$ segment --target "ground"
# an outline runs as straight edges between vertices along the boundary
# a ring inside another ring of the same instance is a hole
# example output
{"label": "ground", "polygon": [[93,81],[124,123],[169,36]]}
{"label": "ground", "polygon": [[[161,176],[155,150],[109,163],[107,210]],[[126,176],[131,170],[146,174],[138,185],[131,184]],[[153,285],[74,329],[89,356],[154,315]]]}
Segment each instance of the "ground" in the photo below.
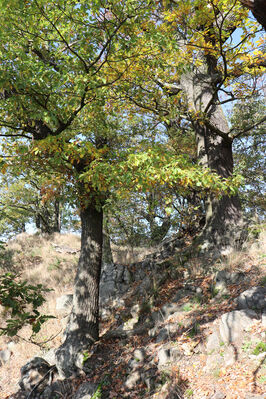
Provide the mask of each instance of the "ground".
{"label": "ground", "polygon": [[[265,285],[265,249],[266,237],[265,233],[240,252],[235,252],[229,256],[207,265],[200,258],[181,259],[180,254],[169,257],[164,282],[158,285],[154,284],[144,296],[139,295],[138,287],[141,282],[134,282],[122,299],[109,307],[110,315],[101,319],[101,338],[88,353],[84,355],[84,374],[72,380],[75,389],[84,381],[96,382],[100,387],[102,399],[129,398],[160,398],[165,399],[178,398],[206,399],[214,396],[229,399],[246,399],[248,394],[262,395],[265,390],[266,373],[265,358],[265,333],[261,317],[255,318],[241,337],[242,341],[230,358],[230,351],[222,340],[217,347],[212,347],[210,336],[216,331],[222,315],[237,308],[234,299],[248,288]],[[56,297],[70,292],[79,252],[58,252],[57,246],[78,250],[80,242],[76,236],[64,235],[55,235],[51,238],[22,235],[9,243],[2,254],[1,269],[14,268],[32,282],[42,282],[55,290],[47,296],[44,312],[56,315],[55,306]],[[58,318],[48,321],[37,335],[30,338],[30,328],[23,329],[18,336],[14,338],[15,348],[9,361],[0,367],[0,399],[7,398],[18,389],[19,369],[29,359],[59,345],[62,337],[65,320],[57,314]],[[242,274],[241,282],[228,284],[224,293],[215,291],[214,277],[218,270],[226,270]],[[131,309],[137,306],[138,312],[138,321],[132,330],[130,324],[133,319]],[[11,339],[2,337],[0,347],[4,349]],[[174,354],[168,362],[163,360],[164,351]],[[173,299],[179,292],[185,292],[175,303]],[[29,338],[42,344],[38,345],[29,342]],[[152,318],[156,319],[156,323],[151,325]],[[145,358],[140,359],[142,350]]]}

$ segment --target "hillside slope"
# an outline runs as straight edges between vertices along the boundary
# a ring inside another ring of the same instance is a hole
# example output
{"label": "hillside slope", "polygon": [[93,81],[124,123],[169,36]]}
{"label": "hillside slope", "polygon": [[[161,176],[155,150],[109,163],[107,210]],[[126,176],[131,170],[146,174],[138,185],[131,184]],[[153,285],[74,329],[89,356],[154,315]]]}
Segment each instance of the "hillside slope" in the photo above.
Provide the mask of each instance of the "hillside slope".
{"label": "hillside slope", "polygon": [[[128,286],[124,293],[103,302],[101,326],[101,340],[84,355],[84,374],[69,381],[68,388],[60,397],[77,398],[75,391],[85,382],[97,390],[97,398],[151,398],[238,399],[264,398],[266,374],[265,355],[265,329],[266,325],[265,302],[265,257],[266,233],[254,242],[246,245],[246,249],[239,253],[235,253],[226,258],[207,263],[207,259],[189,258],[180,248],[170,255],[165,252],[163,260],[151,255],[142,262],[127,264],[129,273]],[[56,299],[63,294],[70,294],[78,256],[79,238],[69,235],[56,235],[49,239],[41,236],[31,236],[23,234],[11,241],[1,253],[0,270],[16,271],[33,283],[42,283],[55,290],[47,294],[47,301],[43,309],[44,313],[55,314],[57,318],[47,322],[37,336],[31,337],[30,328],[24,328],[14,340],[11,358],[0,367],[0,399],[6,398],[18,390],[19,370],[33,356],[44,356],[47,351],[58,346],[62,339],[62,331],[66,322],[65,314],[56,310]],[[5,349],[12,339],[1,337],[1,350]],[[12,398],[23,398],[23,391]],[[2,321],[6,315],[2,313]]]}

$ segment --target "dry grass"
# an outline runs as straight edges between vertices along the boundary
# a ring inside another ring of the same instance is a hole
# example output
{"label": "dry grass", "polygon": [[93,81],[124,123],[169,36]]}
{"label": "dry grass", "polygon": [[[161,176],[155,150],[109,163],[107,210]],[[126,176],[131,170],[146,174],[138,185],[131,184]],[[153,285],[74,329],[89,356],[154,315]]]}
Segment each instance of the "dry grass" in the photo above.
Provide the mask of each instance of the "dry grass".
{"label": "dry grass", "polygon": [[[43,307],[42,311],[47,314],[56,315],[55,304],[57,296],[71,292],[74,277],[78,258],[78,254],[59,253],[55,251],[55,245],[76,249],[80,248],[80,238],[70,234],[62,235],[56,234],[49,238],[36,235],[32,236],[24,233],[18,236],[7,244],[5,259],[0,260],[0,272],[7,271],[19,272],[23,279],[27,279],[34,284],[41,283],[55,291],[47,293],[47,301]],[[16,337],[11,339],[6,337],[0,337],[0,349],[5,349],[7,344],[11,340],[16,343],[11,360],[0,368],[0,399],[4,399],[8,395],[16,391],[18,387],[17,383],[20,377],[20,368],[31,358],[42,353],[41,348],[29,342],[31,331],[30,327],[25,327],[19,332],[20,338]],[[247,246],[245,250],[233,253],[221,262],[213,265],[217,269],[226,269],[249,272],[256,274],[256,281],[265,277],[265,262],[266,232],[264,232],[257,241]],[[60,333],[50,341],[50,337],[55,335],[61,331],[65,323],[63,319],[58,318],[50,320],[44,324],[40,332],[33,339],[38,342],[47,342],[42,344],[44,351],[59,346],[61,341]],[[129,264],[143,259],[146,255],[154,251],[154,249],[138,248],[131,252],[129,248],[112,246],[114,260],[118,263]],[[190,259],[192,274],[200,274],[198,259]]]}
{"label": "dry grass", "polygon": [[[80,240],[78,236],[70,234],[61,235],[56,233],[51,237],[22,233],[8,243],[0,265],[0,272],[12,271],[20,274],[22,279],[27,279],[31,284],[36,284],[40,283],[53,290],[46,294],[46,301],[41,310],[43,314],[56,315],[56,298],[61,295],[71,292],[79,254],[58,253],[55,249],[55,245],[62,247],[68,247],[72,249],[79,250],[80,246]],[[51,337],[62,331],[64,321],[59,318],[49,320],[44,324],[41,330],[35,337],[31,337],[32,332],[30,327],[24,327],[19,333],[19,337],[0,337],[0,349],[5,349],[8,342],[12,341],[16,344],[14,348],[11,360],[0,368],[0,399],[4,398],[18,389],[17,383],[20,377],[20,368],[26,363],[28,359],[42,353],[43,350],[49,350],[50,348],[59,346],[61,340],[60,335],[51,340]],[[31,339],[41,344],[43,349],[39,346],[30,342]],[[0,315],[1,325],[4,317]]]}

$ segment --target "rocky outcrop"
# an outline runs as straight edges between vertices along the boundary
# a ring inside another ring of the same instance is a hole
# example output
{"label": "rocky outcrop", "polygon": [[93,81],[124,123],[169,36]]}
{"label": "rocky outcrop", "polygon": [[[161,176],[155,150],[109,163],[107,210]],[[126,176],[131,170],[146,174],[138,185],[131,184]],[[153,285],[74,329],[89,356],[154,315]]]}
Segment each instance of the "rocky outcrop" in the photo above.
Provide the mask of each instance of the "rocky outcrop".
{"label": "rocky outcrop", "polygon": [[257,310],[261,311],[266,310],[266,288],[261,286],[257,287],[254,287],[243,292],[237,297],[235,301],[237,305],[238,309],[250,309]]}

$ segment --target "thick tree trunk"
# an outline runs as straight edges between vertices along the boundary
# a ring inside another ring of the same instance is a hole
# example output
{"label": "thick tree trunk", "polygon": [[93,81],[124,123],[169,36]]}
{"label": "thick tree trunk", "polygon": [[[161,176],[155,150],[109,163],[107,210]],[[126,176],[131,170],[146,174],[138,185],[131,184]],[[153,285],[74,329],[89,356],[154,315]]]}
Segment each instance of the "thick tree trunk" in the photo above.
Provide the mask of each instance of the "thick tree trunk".
{"label": "thick tree trunk", "polygon": [[78,369],[82,367],[82,362],[84,353],[90,346],[94,342],[98,340],[99,336],[98,324],[99,300],[99,287],[102,257],[102,245],[103,237],[102,233],[103,215],[102,211],[99,211],[92,205],[82,210],[81,215],[82,232],[81,237],[81,250],[75,282],[74,288],[73,307],[65,334],[66,338],[62,346],[58,349],[56,354],[57,362],[57,367],[60,373],[66,376],[70,376]]}
{"label": "thick tree trunk", "polygon": [[266,0],[240,0],[243,5],[251,10],[253,14],[256,19],[263,27],[266,31]]}
{"label": "thick tree trunk", "polygon": [[[214,59],[206,60],[204,55],[202,57],[203,62],[201,66],[193,71],[182,76],[181,80],[181,84],[183,91],[186,95],[189,109],[192,114],[192,122],[196,135],[198,160],[204,167],[208,167],[222,177],[227,179],[233,172],[232,140],[227,135],[229,128],[224,114],[222,108],[219,103],[216,91],[218,75],[216,71]],[[240,202],[238,196],[223,196],[219,199],[211,194],[205,204],[206,218],[206,223],[202,237],[203,245],[207,249],[226,250],[230,247],[234,246],[239,237],[236,236],[236,231],[240,232],[242,223],[242,215]],[[195,123],[195,112],[206,116],[204,118]],[[221,130],[222,135],[218,134]]]}
{"label": "thick tree trunk", "polygon": [[[205,204],[206,222],[202,237],[204,238],[206,249],[213,248],[218,250],[225,251],[236,246],[240,240],[242,223],[242,214],[240,201],[238,195],[230,196],[224,195],[220,198],[216,198],[214,195],[210,195]],[[196,130],[198,146],[198,156],[200,161],[223,178],[227,178],[233,174],[233,164],[232,141],[221,137],[205,126],[198,126]]]}

